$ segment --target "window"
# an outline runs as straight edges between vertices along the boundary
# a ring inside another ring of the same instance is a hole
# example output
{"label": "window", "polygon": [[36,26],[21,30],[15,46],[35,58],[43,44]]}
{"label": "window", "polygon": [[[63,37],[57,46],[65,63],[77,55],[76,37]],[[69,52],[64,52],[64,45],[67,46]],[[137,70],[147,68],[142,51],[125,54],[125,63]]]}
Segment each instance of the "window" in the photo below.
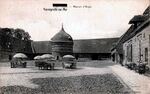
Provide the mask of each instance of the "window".
{"label": "window", "polygon": [[148,62],[148,48],[145,48],[145,62]]}
{"label": "window", "polygon": [[[150,35],[149,35],[149,47],[150,47]],[[150,49],[150,48],[149,48]]]}
{"label": "window", "polygon": [[128,62],[132,62],[132,44],[129,44],[127,47],[127,58]]}
{"label": "window", "polygon": [[59,60],[59,56],[57,56],[56,60]]}
{"label": "window", "polygon": [[145,33],[143,33],[143,38],[145,38]]}

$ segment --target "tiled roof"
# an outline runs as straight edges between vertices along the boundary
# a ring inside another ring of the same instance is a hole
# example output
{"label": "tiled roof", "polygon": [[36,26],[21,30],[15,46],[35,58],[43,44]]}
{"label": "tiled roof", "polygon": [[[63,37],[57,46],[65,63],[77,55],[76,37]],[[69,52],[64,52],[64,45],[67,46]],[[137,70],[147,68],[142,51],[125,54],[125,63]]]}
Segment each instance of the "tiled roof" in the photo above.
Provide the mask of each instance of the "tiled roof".
{"label": "tiled roof", "polygon": [[142,15],[135,15],[129,22],[129,24],[137,23],[138,22],[142,22],[146,20],[146,17]]}
{"label": "tiled roof", "polygon": [[71,36],[69,34],[65,32],[64,28],[62,26],[62,28],[55,36],[54,34],[54,38],[53,36],[51,40],[53,41],[51,42],[72,42],[73,40]]}
{"label": "tiled roof", "polygon": [[74,44],[73,51],[75,53],[110,53],[111,52],[111,48],[115,42],[116,43],[118,40],[118,38],[106,38],[102,39],[94,39],[80,40],[74,40]]}
{"label": "tiled roof", "polygon": [[32,43],[32,47],[33,53],[38,53],[42,54],[43,53],[51,53],[51,42],[49,41],[33,41]]}

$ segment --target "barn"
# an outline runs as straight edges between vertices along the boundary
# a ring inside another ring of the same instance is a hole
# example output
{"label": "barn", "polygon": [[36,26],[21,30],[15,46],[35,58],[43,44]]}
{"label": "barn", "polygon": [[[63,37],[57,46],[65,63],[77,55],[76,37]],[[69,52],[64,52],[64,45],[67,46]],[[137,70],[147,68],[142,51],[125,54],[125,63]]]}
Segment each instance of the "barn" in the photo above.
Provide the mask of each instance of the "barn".
{"label": "barn", "polygon": [[111,57],[111,49],[114,44],[118,41],[118,38],[109,38],[91,39],[83,39],[73,40],[73,38],[67,33],[66,32],[62,26],[62,29],[55,35],[54,36],[50,41],[33,41],[32,44],[33,54],[36,55],[47,54],[45,53],[53,54],[57,59],[61,59],[64,55],[70,54],[75,56],[77,58],[75,59],[84,60],[93,60],[110,59]]}

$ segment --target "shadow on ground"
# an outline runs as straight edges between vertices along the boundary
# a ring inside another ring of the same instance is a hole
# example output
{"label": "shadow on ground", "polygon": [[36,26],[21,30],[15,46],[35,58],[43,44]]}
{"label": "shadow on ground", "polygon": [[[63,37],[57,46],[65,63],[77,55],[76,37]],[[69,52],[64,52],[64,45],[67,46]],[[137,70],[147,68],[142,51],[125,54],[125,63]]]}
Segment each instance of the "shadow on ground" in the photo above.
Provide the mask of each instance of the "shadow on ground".
{"label": "shadow on ground", "polygon": [[14,86],[0,87],[0,93],[3,94],[119,94],[129,94],[133,93],[130,88],[129,88],[124,85],[112,74],[106,74],[102,75],[86,75],[80,76],[64,77],[52,78],[54,77],[48,78],[37,78],[31,79],[31,82],[38,85],[40,87],[36,88],[29,88],[22,86]]}

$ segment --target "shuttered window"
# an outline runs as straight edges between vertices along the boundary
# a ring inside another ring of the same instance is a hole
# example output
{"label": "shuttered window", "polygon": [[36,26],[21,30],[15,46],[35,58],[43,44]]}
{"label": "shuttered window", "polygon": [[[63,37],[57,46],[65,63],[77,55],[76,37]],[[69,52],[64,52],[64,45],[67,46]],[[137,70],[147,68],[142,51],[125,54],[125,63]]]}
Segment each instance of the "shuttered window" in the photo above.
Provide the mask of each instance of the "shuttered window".
{"label": "shuttered window", "polygon": [[127,58],[128,62],[132,62],[132,44],[129,44],[127,47]]}
{"label": "shuttered window", "polygon": [[148,48],[145,48],[145,62],[148,62]]}

